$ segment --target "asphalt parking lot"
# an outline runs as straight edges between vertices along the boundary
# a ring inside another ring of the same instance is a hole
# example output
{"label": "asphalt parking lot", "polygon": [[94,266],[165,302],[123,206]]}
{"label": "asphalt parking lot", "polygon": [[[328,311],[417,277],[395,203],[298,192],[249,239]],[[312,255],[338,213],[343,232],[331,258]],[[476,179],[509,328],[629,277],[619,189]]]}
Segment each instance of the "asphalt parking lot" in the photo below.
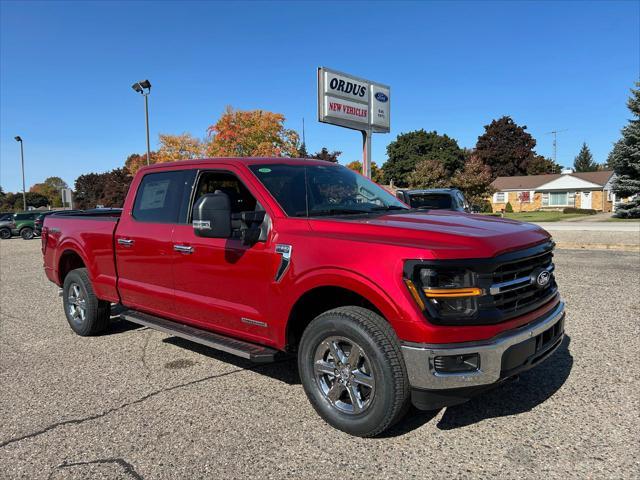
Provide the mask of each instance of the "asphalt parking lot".
{"label": "asphalt parking lot", "polygon": [[0,242],[1,293],[0,314],[0,478],[133,478],[138,479],[189,478],[431,478],[638,478],[640,474],[639,437],[640,413],[640,255],[627,252],[559,250],[556,255],[557,276],[568,307],[567,338],[552,359],[513,382],[463,405],[436,412],[415,412],[381,439],[352,438],[327,426],[312,410],[299,383],[294,360],[260,366],[147,329],[115,321],[108,335],[90,338],[76,337],[66,323],[56,286],[47,281],[41,268],[40,241],[11,240]]}

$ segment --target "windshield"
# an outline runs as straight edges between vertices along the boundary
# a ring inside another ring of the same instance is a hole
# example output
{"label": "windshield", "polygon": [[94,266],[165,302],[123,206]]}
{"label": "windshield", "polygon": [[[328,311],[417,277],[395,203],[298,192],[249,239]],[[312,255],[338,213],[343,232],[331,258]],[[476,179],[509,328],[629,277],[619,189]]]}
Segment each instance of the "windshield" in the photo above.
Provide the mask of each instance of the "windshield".
{"label": "windshield", "polygon": [[439,209],[452,209],[452,199],[451,195],[443,193],[429,193],[427,194],[410,194],[410,204],[412,208]]}
{"label": "windshield", "polygon": [[314,164],[306,165],[286,165],[282,164],[264,165],[250,165],[251,170],[275,198],[288,215],[297,217],[363,214],[393,210],[407,210],[406,206],[381,187],[364,177],[342,166],[328,163],[327,166]]}

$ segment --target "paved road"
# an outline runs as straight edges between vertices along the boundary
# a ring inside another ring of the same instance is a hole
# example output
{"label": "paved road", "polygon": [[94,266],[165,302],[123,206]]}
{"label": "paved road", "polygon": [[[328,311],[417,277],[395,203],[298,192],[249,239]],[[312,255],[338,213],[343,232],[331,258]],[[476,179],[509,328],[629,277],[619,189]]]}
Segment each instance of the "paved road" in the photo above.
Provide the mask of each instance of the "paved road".
{"label": "paved road", "polygon": [[566,221],[564,222],[541,222],[536,224],[544,228],[549,231],[587,231],[610,232],[628,232],[638,234],[640,237],[640,222],[588,222],[584,221],[580,222],[574,222]]}
{"label": "paved road", "polygon": [[305,398],[292,361],[258,367],[232,357],[145,329],[117,322],[106,336],[80,339],[67,327],[55,286],[43,278],[38,241],[14,240],[0,242],[0,386],[0,477],[37,479],[138,478],[315,478],[511,478],[638,478],[640,474],[638,447],[640,383],[640,305],[640,256],[629,252],[557,251],[557,272],[568,307],[567,339],[553,358],[515,382],[460,406],[433,413],[414,413],[384,438],[365,440],[350,437],[327,426],[317,417]]}

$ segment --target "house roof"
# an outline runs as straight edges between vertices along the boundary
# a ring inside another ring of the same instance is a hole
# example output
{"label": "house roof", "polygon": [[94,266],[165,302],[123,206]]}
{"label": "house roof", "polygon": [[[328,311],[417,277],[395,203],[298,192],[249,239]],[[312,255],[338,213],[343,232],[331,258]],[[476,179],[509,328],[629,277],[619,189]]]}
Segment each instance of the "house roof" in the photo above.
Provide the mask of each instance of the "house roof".
{"label": "house roof", "polygon": [[598,171],[594,172],[579,172],[568,174],[557,174],[535,175],[524,176],[502,177],[497,177],[492,183],[493,188],[499,191],[514,190],[533,190],[562,177],[574,177],[604,187],[614,173],[613,171]]}

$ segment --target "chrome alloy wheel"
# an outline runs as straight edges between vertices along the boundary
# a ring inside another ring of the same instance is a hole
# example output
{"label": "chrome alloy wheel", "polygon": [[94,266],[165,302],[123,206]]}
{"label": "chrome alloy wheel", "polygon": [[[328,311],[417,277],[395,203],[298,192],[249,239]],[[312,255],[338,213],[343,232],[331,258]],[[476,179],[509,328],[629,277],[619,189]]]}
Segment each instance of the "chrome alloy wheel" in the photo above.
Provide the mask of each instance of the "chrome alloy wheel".
{"label": "chrome alloy wheel", "polygon": [[365,411],[372,403],[375,392],[375,381],[370,363],[364,351],[358,344],[344,337],[333,336],[326,339],[317,347],[314,358],[314,371],[317,383],[321,391],[327,400],[340,411],[349,414],[359,414]]}
{"label": "chrome alloy wheel", "polygon": [[82,290],[79,284],[74,282],[69,285],[67,301],[68,305],[68,313],[71,320],[78,325],[84,323],[87,313],[87,308],[86,299]]}

